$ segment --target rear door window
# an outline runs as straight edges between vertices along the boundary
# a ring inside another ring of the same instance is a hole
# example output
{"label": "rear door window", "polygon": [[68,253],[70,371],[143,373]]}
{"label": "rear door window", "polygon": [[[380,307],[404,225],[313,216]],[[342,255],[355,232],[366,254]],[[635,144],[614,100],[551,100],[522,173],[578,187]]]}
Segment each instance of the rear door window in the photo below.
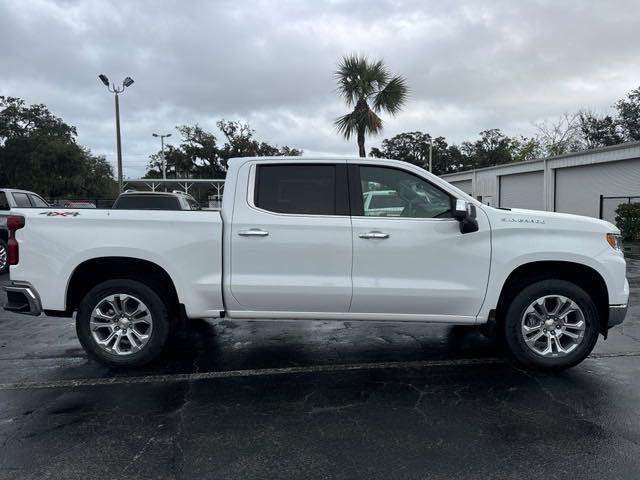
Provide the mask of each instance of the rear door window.
{"label": "rear door window", "polygon": [[338,174],[338,166],[332,164],[312,165],[258,165],[257,170],[254,202],[257,207],[273,212],[289,214],[324,215],[347,215],[346,203],[347,199],[346,190],[346,175]]}
{"label": "rear door window", "polygon": [[12,193],[13,198],[18,208],[28,208],[32,207],[31,202],[30,202],[27,194],[25,193],[20,193],[14,192],[16,193]]}

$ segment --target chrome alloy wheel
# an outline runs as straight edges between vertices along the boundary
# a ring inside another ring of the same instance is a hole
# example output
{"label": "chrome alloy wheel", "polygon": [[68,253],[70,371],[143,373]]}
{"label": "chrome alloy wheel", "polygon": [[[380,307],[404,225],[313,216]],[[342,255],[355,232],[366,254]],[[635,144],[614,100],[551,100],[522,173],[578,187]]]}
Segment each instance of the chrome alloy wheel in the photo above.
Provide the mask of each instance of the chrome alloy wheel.
{"label": "chrome alloy wheel", "polygon": [[4,245],[0,245],[0,272],[4,271],[7,266],[7,251]]}
{"label": "chrome alloy wheel", "polygon": [[90,322],[90,330],[93,338],[97,345],[110,354],[121,356],[133,354],[143,349],[151,337],[153,326],[153,320],[149,308],[139,299],[131,295],[122,293],[110,295],[100,300],[92,311]]}
{"label": "chrome alloy wheel", "polygon": [[584,314],[579,306],[572,299],[559,295],[548,295],[534,300],[524,312],[521,325],[523,337],[527,346],[535,353],[544,357],[559,357],[566,356],[578,347],[583,340],[586,326]]}

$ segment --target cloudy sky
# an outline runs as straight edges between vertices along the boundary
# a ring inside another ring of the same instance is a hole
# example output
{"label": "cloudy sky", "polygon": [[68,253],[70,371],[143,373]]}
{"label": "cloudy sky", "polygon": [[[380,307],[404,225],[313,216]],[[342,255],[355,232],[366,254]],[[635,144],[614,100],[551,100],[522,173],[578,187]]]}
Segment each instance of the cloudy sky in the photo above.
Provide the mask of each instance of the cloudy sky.
{"label": "cloudy sky", "polygon": [[[160,147],[151,132],[174,132],[174,125],[199,123],[212,131],[218,118],[249,120],[260,140],[303,148],[306,154],[323,153],[357,154],[357,148],[336,135],[332,120],[346,109],[336,96],[333,72],[341,55],[355,52],[383,59],[391,71],[405,75],[411,90],[407,106],[397,118],[384,117],[385,137],[404,131],[421,130],[458,142],[475,137],[482,129],[499,128],[511,135],[535,133],[534,122],[586,107],[602,113],[627,92],[640,84],[639,30],[640,1],[618,1],[397,1],[393,0],[143,1],[0,0],[0,93],[47,105],[54,113],[78,128],[78,142],[115,161],[114,100],[97,78],[99,72],[119,81],[130,75],[136,82],[121,98],[125,177],[142,176],[149,155]],[[367,147],[377,145],[381,139],[370,139]]]}

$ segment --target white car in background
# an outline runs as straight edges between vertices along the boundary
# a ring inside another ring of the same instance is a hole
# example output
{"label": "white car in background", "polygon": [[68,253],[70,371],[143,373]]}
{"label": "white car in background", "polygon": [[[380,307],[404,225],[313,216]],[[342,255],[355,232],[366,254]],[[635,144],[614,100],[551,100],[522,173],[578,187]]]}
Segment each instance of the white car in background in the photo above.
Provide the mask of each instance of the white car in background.
{"label": "white car in background", "polygon": [[394,190],[372,190],[363,193],[364,212],[366,216],[399,216],[403,210],[405,206],[398,193]]}

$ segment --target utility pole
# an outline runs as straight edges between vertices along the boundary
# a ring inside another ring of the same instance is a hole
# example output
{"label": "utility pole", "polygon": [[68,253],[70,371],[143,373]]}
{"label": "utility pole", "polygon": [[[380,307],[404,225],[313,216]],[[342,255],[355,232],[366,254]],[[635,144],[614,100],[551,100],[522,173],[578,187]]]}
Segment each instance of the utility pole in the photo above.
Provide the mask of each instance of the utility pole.
{"label": "utility pole", "polygon": [[166,171],[167,165],[165,153],[164,148],[164,138],[171,137],[171,133],[166,134],[162,134],[152,133],[153,138],[154,137],[159,137],[161,140],[162,163],[162,168],[163,180],[166,180]]}
{"label": "utility pole", "polygon": [[119,192],[122,192],[123,188],[122,162],[121,141],[120,125],[119,104],[119,93],[117,90],[115,93],[115,104],[116,126],[116,132],[117,154],[117,168],[118,182]]}
{"label": "utility pole", "polygon": [[107,88],[108,91],[115,94],[115,104],[116,126],[117,165],[117,171],[119,192],[122,192],[123,186],[123,173],[122,162],[121,139],[120,126],[119,103],[119,94],[123,92],[128,87],[135,83],[131,77],[126,77],[123,81],[122,85],[118,87],[113,83],[109,84],[109,79],[104,74],[100,74],[98,77]]}
{"label": "utility pole", "polygon": [[432,151],[433,143],[431,138],[429,138],[429,172],[431,173],[433,172],[432,165]]}

